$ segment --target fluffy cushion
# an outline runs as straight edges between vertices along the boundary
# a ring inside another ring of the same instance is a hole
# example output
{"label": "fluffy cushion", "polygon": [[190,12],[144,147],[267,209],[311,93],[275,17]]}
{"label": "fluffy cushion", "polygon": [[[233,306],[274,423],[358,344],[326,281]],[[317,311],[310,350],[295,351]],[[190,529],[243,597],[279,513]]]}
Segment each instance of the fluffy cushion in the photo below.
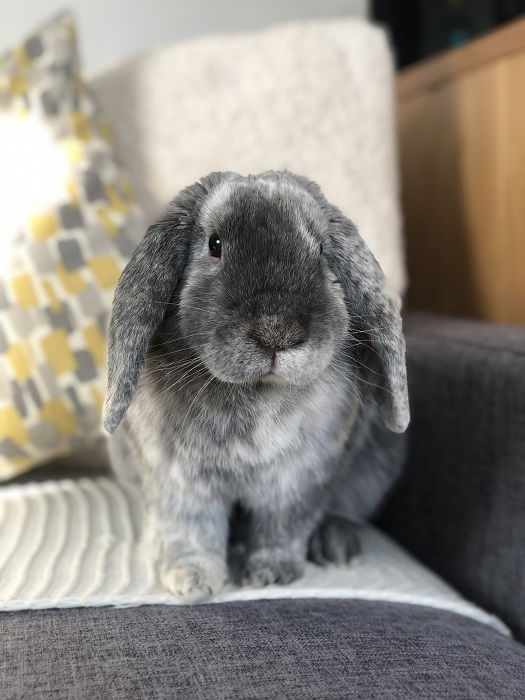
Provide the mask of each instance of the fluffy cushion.
{"label": "fluffy cushion", "polygon": [[157,51],[123,63],[92,80],[92,86],[107,115],[112,119],[118,151],[128,168],[138,197],[150,221],[179,189],[212,170],[235,170],[243,174],[286,168],[318,181],[328,197],[355,221],[385,271],[390,289],[401,293],[405,283],[398,208],[392,90],[393,78],[391,58],[384,32],[363,21],[339,20],[279,27],[258,34],[207,38]]}
{"label": "fluffy cushion", "polygon": [[0,190],[2,194],[0,224],[0,479],[4,479],[89,440],[99,431],[100,409],[105,388],[105,326],[115,284],[137,236],[137,211],[129,195],[129,188],[116,166],[106,127],[79,75],[74,28],[69,16],[60,16],[0,59]]}

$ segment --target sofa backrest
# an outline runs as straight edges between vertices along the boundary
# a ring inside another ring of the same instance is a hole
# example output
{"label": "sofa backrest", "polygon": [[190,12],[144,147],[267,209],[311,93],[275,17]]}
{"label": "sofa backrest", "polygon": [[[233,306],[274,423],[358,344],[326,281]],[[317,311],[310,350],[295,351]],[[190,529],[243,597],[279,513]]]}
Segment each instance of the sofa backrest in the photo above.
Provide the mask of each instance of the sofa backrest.
{"label": "sofa backrest", "polygon": [[243,174],[286,168],[319,182],[327,197],[353,219],[384,269],[390,290],[401,293],[406,282],[401,241],[393,115],[393,72],[390,51],[383,31],[365,22],[351,19],[282,26],[251,35],[213,36],[158,50],[126,61],[95,77],[90,84],[112,126],[118,154],[129,172],[137,196],[149,224],[180,189],[212,170],[234,170]]}

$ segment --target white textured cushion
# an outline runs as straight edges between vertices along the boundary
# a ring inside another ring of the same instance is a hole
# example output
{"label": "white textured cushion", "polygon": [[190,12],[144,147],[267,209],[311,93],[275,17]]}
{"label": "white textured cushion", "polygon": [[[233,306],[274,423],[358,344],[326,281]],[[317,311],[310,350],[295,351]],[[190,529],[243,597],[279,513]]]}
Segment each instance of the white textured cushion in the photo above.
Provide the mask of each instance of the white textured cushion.
{"label": "white textured cushion", "polygon": [[[64,607],[121,606],[151,604],[177,605],[180,601],[161,587],[156,577],[156,563],[152,556],[156,549],[145,526],[141,492],[132,483],[120,483],[105,477],[5,486],[0,491],[0,523],[10,523],[9,527],[0,528],[0,611],[26,609]],[[304,577],[286,586],[274,585],[262,588],[240,588],[230,584],[209,602],[215,603],[258,599],[293,598],[352,598],[424,605],[461,614],[490,625],[504,633],[509,631],[498,619],[465,600],[445,583],[386,536],[369,525],[360,531],[362,553],[346,567],[320,568],[308,563]]]}
{"label": "white textured cushion", "polygon": [[391,56],[383,31],[361,20],[337,20],[283,26],[255,34],[211,37],[163,49],[126,61],[92,80],[92,88],[114,128],[117,150],[129,172],[138,198],[151,222],[178,190],[212,170],[234,170],[243,174],[286,168],[316,180],[329,198],[354,220],[382,266],[392,291],[400,293],[404,289],[405,279],[401,239],[393,119],[393,76]]}

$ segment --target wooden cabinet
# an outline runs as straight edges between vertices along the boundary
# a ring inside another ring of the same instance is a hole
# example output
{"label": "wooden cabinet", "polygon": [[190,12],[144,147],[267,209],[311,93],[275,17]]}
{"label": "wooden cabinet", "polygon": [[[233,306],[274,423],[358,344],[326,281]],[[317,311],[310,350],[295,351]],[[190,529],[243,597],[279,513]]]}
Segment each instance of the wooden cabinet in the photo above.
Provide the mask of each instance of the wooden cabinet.
{"label": "wooden cabinet", "polygon": [[525,19],[521,19],[465,46],[399,72],[397,87],[402,189],[409,276],[408,307],[458,314],[502,322],[525,324]]}

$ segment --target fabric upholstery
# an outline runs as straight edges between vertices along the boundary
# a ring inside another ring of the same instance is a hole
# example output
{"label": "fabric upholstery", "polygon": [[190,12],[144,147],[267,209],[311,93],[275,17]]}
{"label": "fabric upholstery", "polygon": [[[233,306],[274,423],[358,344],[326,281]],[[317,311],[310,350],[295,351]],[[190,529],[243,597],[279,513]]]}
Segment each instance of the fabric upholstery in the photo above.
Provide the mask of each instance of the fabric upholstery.
{"label": "fabric upholstery", "polygon": [[137,210],[129,191],[129,185],[115,163],[108,128],[80,77],[74,27],[69,15],[63,15],[41,28],[0,59],[0,190],[3,194],[0,209],[0,438],[0,480],[9,478],[39,463],[82,446],[100,433],[100,412],[105,389],[105,326],[115,284],[137,240]]}
{"label": "fabric upholstery", "polygon": [[436,316],[414,315],[407,318],[406,329],[411,414],[409,462],[404,478],[389,504],[381,522],[390,533],[470,599],[499,616],[524,640],[525,633],[525,329]]}
{"label": "fabric upholstery", "polygon": [[104,111],[113,124],[117,151],[129,171],[139,201],[151,221],[178,191],[212,170],[233,170],[245,174],[286,168],[317,181],[329,199],[354,221],[383,268],[391,290],[400,293],[404,286],[404,268],[400,229],[393,112],[393,63],[384,31],[360,20],[334,20],[276,27],[256,34],[207,37],[157,50],[122,63],[94,78],[90,84]]}
{"label": "fabric upholstery", "polygon": [[120,609],[102,608],[4,613],[0,615],[0,686],[3,698],[119,700],[165,698],[213,700],[265,699],[316,700],[361,698],[367,700],[378,698],[471,700],[524,698],[525,647],[484,625],[453,614],[417,606],[351,601],[275,601],[174,608],[159,606]]}

